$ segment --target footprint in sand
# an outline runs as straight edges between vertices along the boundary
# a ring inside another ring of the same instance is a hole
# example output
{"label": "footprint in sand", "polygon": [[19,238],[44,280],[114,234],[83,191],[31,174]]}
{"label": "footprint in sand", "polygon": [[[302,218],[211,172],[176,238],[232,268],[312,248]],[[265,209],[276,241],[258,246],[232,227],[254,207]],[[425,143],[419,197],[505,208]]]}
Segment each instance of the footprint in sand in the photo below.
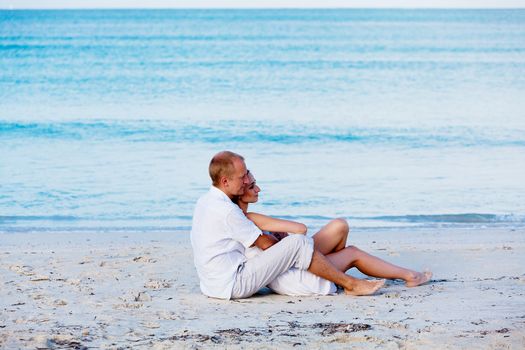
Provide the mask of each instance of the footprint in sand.
{"label": "footprint in sand", "polygon": [[112,307],[115,309],[138,309],[144,306],[143,305],[142,303],[124,303],[122,304],[114,304]]}
{"label": "footprint in sand", "polygon": [[170,288],[171,286],[171,284],[165,280],[156,280],[150,279],[149,281],[145,283],[144,287],[150,289],[155,289]]}
{"label": "footprint in sand", "polygon": [[35,275],[33,267],[26,265],[11,265],[8,269],[20,275],[31,276]]}
{"label": "footprint in sand", "polygon": [[155,322],[146,322],[142,323],[142,325],[143,327],[153,329],[160,328],[160,324],[159,324]]}
{"label": "footprint in sand", "polygon": [[140,292],[134,297],[134,301],[138,301],[142,302],[147,301],[151,301],[152,299],[150,295],[145,292]]}
{"label": "footprint in sand", "polygon": [[44,281],[48,281],[50,280],[49,276],[45,275],[35,275],[29,280],[33,282]]}
{"label": "footprint in sand", "polygon": [[386,298],[400,298],[401,294],[397,292],[391,292],[389,293],[385,293],[382,295]]}
{"label": "footprint in sand", "polygon": [[144,292],[135,292],[131,291],[120,297],[118,298],[121,300],[125,303],[136,302],[144,302],[151,301],[152,299],[150,295],[148,293]]}
{"label": "footprint in sand", "polygon": [[80,285],[82,281],[79,279],[67,279],[67,283],[71,285]]}
{"label": "footprint in sand", "polygon": [[168,320],[178,320],[182,318],[174,312],[173,311],[167,312],[169,311],[158,311],[156,314],[156,315],[159,319]]}
{"label": "footprint in sand", "polygon": [[79,263],[80,265],[92,263],[93,261],[94,260],[90,257],[84,257]]}
{"label": "footprint in sand", "polygon": [[29,296],[34,300],[41,300],[47,297],[46,296],[46,295],[38,293],[34,293]]}
{"label": "footprint in sand", "polygon": [[83,346],[80,340],[75,337],[71,335],[54,335],[46,341],[46,348],[60,348],[81,349],[87,349],[87,347]]}
{"label": "footprint in sand", "polygon": [[64,306],[68,304],[66,300],[61,299],[57,299],[53,301],[53,305],[56,306]]}
{"label": "footprint in sand", "polygon": [[154,263],[158,260],[149,257],[147,256],[139,256],[132,259],[134,260],[132,261],[137,262],[150,263]]}

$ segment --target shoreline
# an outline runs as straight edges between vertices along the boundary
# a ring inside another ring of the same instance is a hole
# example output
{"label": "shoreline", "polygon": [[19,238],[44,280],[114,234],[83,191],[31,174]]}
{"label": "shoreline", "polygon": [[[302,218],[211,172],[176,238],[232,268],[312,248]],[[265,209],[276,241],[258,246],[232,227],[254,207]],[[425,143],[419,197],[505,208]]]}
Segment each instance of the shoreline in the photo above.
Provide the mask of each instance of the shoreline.
{"label": "shoreline", "polygon": [[[396,228],[385,230],[355,230],[350,233],[348,245],[354,245],[394,263],[420,270],[428,267],[435,273],[430,284],[410,289],[398,281],[390,281],[378,294],[368,297],[351,297],[340,293],[334,296],[294,297],[276,295],[266,290],[252,298],[230,301],[207,298],[200,293],[187,232],[169,234],[165,232],[131,233],[116,232],[0,233],[1,306],[0,327],[0,348],[54,347],[149,348],[160,349],[177,347],[280,348],[308,347],[323,348],[374,347],[399,348],[523,348],[525,344],[525,231],[518,228],[484,228],[474,232],[467,228]],[[360,273],[351,271],[352,276],[364,277]]]}

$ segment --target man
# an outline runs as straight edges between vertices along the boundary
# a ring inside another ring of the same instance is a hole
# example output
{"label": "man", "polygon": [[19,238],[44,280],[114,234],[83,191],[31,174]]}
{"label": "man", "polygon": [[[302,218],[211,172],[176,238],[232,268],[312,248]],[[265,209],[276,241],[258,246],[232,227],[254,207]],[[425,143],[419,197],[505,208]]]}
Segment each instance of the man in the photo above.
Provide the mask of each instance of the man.
{"label": "man", "polygon": [[[238,206],[232,202],[232,198],[243,194],[245,184],[249,181],[247,168],[243,156],[224,150],[215,155],[210,162],[209,171],[212,182],[210,190],[199,199],[194,212],[191,237],[195,265],[199,276],[201,291],[207,296],[224,299],[249,297],[282,273],[293,267],[309,271],[343,287],[346,293],[354,295],[367,295],[372,294],[384,285],[384,280],[370,281],[356,279],[339,271],[320,253],[314,250],[312,242],[306,236],[297,234],[286,237],[277,244],[268,236],[262,234],[261,230],[246,217]],[[249,260],[245,257],[244,250],[254,245],[265,251]]]}

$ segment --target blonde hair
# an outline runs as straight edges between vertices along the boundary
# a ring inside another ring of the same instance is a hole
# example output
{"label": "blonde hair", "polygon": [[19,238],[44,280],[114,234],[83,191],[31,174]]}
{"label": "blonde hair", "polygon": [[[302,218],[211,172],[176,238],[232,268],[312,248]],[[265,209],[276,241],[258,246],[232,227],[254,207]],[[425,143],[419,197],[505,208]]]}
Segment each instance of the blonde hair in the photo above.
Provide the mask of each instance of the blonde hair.
{"label": "blonde hair", "polygon": [[234,159],[239,159],[244,161],[244,158],[240,155],[233,152],[227,151],[223,151],[216,154],[211,160],[209,166],[209,174],[214,186],[220,185],[219,184],[221,177],[225,177],[229,178],[233,175],[235,170],[234,163]]}

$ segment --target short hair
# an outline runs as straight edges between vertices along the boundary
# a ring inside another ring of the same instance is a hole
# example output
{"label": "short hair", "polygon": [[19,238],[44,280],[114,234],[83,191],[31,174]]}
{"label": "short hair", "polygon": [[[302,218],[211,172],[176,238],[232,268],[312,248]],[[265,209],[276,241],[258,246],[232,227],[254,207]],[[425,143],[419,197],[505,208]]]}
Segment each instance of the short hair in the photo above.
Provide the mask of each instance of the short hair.
{"label": "short hair", "polygon": [[219,183],[222,176],[229,178],[233,175],[235,170],[234,163],[234,159],[239,159],[244,161],[244,157],[240,155],[233,152],[227,151],[223,151],[216,154],[211,160],[209,166],[209,174],[213,185],[216,187]]}

